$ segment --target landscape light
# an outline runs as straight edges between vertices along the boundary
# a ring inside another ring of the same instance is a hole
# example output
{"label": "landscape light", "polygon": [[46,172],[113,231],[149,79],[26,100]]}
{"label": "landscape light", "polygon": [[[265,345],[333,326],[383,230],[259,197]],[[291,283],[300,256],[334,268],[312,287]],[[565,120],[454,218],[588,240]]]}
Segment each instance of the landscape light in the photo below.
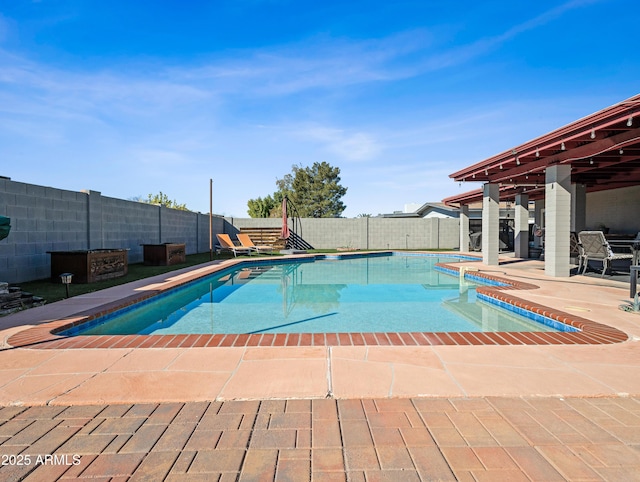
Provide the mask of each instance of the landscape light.
{"label": "landscape light", "polygon": [[73,275],[72,273],[63,273],[59,275],[61,280],[61,283],[65,285],[66,291],[66,298],[69,298],[69,284],[71,284]]}

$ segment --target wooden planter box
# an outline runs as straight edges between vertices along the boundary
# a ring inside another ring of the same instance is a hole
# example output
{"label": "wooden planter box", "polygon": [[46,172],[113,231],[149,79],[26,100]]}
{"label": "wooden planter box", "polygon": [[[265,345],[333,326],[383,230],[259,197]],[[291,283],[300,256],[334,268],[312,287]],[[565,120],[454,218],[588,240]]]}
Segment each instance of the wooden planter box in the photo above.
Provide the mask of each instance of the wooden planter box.
{"label": "wooden planter box", "polygon": [[51,256],[51,279],[55,282],[60,282],[59,274],[66,273],[73,273],[72,283],[90,283],[125,276],[128,272],[128,258],[126,249],[96,249],[94,250],[60,251],[50,252]]}
{"label": "wooden planter box", "polygon": [[161,266],[167,266],[186,262],[186,244],[170,243],[166,243],[162,244],[143,244],[144,265]]}

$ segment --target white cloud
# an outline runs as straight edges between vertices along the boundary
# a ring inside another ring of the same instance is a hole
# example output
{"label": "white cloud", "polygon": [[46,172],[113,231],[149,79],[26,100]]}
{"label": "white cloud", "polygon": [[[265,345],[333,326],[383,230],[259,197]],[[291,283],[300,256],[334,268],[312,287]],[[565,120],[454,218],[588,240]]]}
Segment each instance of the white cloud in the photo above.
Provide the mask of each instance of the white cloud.
{"label": "white cloud", "polygon": [[440,27],[410,30],[379,38],[358,40],[320,36],[283,46],[251,50],[239,50],[230,53],[230,57],[213,59],[202,65],[169,70],[169,75],[177,80],[204,86],[214,92],[261,96],[284,96],[315,89],[327,89],[376,82],[384,82],[409,78],[462,64],[485,54],[492,49],[524,32],[532,30],[557,18],[569,11],[602,0],[573,0],[548,10],[533,18],[522,22],[495,36],[482,38],[468,44],[451,48],[438,44],[435,33]]}
{"label": "white cloud", "polygon": [[[220,103],[234,101],[229,95],[243,97],[281,97],[321,89],[333,89],[369,83],[384,82],[407,78],[467,62],[515,36],[548,22],[573,9],[595,0],[581,0],[568,2],[512,27],[500,35],[484,38],[463,46],[447,49],[436,45],[432,34],[425,30],[413,30],[377,39],[354,40],[328,37],[317,37],[284,46],[228,52],[199,64],[175,66],[150,62],[113,65],[100,71],[65,71],[41,64],[0,49],[0,89],[17,97],[32,99],[33,109],[38,108],[47,116],[46,108],[98,117],[107,113],[112,116],[114,111],[133,116],[154,116],[157,111],[180,109],[187,105],[207,103],[213,110]],[[369,158],[376,151],[367,135],[357,134],[342,143],[335,143],[335,153],[356,159]],[[0,15],[0,41],[8,28],[6,20]],[[12,108],[10,102],[0,107],[3,111]]]}
{"label": "white cloud", "polygon": [[333,128],[322,126],[312,126],[305,129],[294,131],[293,134],[298,137],[320,143],[326,151],[335,155],[342,159],[349,161],[365,161],[373,159],[380,155],[383,147],[376,141],[372,135],[364,132],[347,132],[346,130]]}
{"label": "white cloud", "polygon": [[307,39],[297,43],[267,49],[241,50],[228,53],[226,58],[213,58],[201,65],[169,68],[166,72],[171,78],[200,86],[216,93],[230,93],[252,96],[283,96],[314,89],[325,89],[371,82],[387,81],[414,75],[408,71],[395,65],[401,59],[425,48],[430,42],[425,31],[411,31],[379,39],[353,40],[322,37]]}
{"label": "white cloud", "polygon": [[536,28],[549,22],[554,20],[569,11],[578,8],[601,2],[603,0],[571,0],[548,10],[537,16],[531,19],[514,26],[503,34],[495,38],[495,40],[501,42],[509,39],[519,34]]}
{"label": "white cloud", "polygon": [[567,12],[579,8],[595,3],[601,2],[603,0],[572,0],[547,10],[532,18],[516,24],[502,33],[494,36],[480,38],[470,43],[447,49],[442,49],[437,53],[428,52],[421,60],[416,62],[414,66],[414,74],[432,72],[460,65],[482,56],[506,42],[521,34],[546,24],[560,17]]}
{"label": "white cloud", "polygon": [[[270,192],[275,178],[283,175],[291,164],[309,160],[346,161],[341,174],[365,184],[362,195],[384,199],[384,187],[395,196],[398,206],[410,200],[439,199],[438,190],[451,189],[447,174],[503,148],[507,136],[497,132],[498,128],[513,136],[498,105],[477,105],[475,111],[452,108],[440,113],[433,104],[421,109],[407,109],[400,117],[353,121],[349,109],[341,109],[340,100],[347,99],[351,107],[368,95],[368,86],[417,76],[469,62],[515,37],[586,3],[573,0],[508,29],[504,33],[452,48],[437,43],[436,35],[426,30],[414,30],[377,39],[354,40],[320,36],[281,46],[213,54],[204,61],[170,65],[158,59],[112,63],[99,69],[82,65],[66,70],[2,49],[3,35],[10,35],[10,25],[0,14],[0,157],[29,160],[12,166],[12,177],[29,179],[36,172],[47,172],[52,159],[60,159],[71,174],[88,161],[120,166],[125,165],[139,176],[127,187],[119,175],[86,181],[79,187],[103,190],[120,189],[125,197],[165,187],[160,182],[175,182],[170,195],[198,209],[198,197],[191,192],[194,181],[181,179],[172,169],[176,164],[186,165],[199,177],[212,175],[223,180],[216,189],[221,201],[237,197],[236,206],[250,198]],[[267,182],[266,192],[244,192],[247,184]],[[145,180],[143,164],[154,161],[153,182]],[[230,182],[241,166],[243,181]],[[511,112],[530,112],[519,107]],[[537,117],[531,114],[521,124]],[[443,168],[433,159],[447,163]],[[245,208],[233,213],[244,214]]]}

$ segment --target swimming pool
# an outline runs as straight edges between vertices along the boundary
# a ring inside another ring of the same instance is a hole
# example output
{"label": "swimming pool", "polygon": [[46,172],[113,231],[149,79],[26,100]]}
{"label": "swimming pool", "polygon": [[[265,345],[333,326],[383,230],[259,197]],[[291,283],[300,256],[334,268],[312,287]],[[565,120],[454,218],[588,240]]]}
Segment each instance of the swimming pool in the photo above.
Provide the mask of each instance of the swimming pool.
{"label": "swimming pool", "polygon": [[[66,331],[60,335],[131,335],[313,333],[390,332],[536,332],[557,331],[561,324],[549,326],[482,300],[476,295],[476,283],[461,282],[458,275],[436,267],[441,262],[460,263],[464,257],[388,254],[383,256],[325,257],[314,259],[253,262],[227,269],[150,299],[145,302],[90,321]],[[567,326],[565,331],[575,331],[573,327]]]}

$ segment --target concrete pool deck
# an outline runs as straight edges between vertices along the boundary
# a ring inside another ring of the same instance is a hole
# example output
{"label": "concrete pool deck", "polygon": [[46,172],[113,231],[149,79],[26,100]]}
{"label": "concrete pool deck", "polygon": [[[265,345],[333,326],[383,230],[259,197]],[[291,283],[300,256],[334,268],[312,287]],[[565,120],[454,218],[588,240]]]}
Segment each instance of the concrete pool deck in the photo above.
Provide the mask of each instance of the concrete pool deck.
{"label": "concrete pool deck", "polygon": [[6,349],[0,351],[0,405],[30,404],[67,405],[102,403],[127,403],[286,398],[423,397],[518,396],[613,396],[640,393],[640,349],[640,315],[619,310],[618,306],[628,301],[628,285],[615,281],[577,276],[562,279],[546,277],[540,261],[518,261],[511,259],[497,267],[487,267],[478,262],[464,262],[465,266],[476,266],[480,272],[538,286],[534,289],[518,291],[518,297],[533,304],[546,306],[620,330],[628,336],[627,341],[594,345],[538,344],[534,345],[432,346],[250,346],[169,348],[79,348],[69,349],[9,348],[5,341],[31,327],[125,298],[136,292],[148,290],[162,282],[176,283],[185,276],[192,276],[194,269],[184,270],[35,308],[0,319],[1,339]]}
{"label": "concrete pool deck", "polygon": [[[369,480],[542,480],[640,480],[640,316],[617,309],[628,300],[628,284],[579,276],[561,280],[545,277],[541,261],[506,262],[498,268],[465,261],[487,273],[537,285],[538,289],[517,292],[520,298],[619,329],[628,335],[626,342],[578,345],[291,346],[158,348],[12,348],[5,342],[25,329],[130,296],[132,291],[184,275],[178,272],[82,296],[0,318],[0,454],[7,463],[0,466],[2,480],[220,480]],[[51,463],[38,463],[38,457],[57,456]]]}

